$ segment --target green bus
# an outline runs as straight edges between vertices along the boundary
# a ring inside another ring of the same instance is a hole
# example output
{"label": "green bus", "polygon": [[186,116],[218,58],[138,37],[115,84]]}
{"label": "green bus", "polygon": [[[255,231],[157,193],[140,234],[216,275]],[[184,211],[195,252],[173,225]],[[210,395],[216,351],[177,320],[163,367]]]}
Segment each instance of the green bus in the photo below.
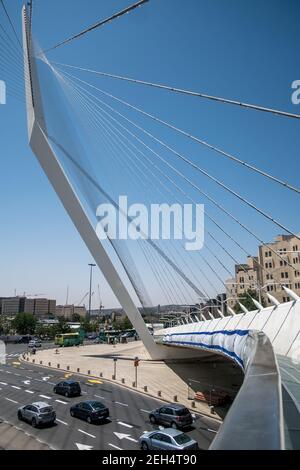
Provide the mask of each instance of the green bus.
{"label": "green bus", "polygon": [[76,346],[82,344],[83,344],[84,335],[80,332],[75,332],[77,333],[71,333],[59,334],[55,336],[55,345],[63,347],[72,346]]}

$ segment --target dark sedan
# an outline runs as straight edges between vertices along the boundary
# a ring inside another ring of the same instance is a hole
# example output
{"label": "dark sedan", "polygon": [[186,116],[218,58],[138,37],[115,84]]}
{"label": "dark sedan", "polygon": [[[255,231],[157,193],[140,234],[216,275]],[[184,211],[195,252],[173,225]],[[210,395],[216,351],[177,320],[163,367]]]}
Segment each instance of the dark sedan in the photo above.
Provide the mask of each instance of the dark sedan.
{"label": "dark sedan", "polygon": [[55,385],[53,390],[54,392],[55,393],[63,395],[67,397],[71,397],[80,396],[81,394],[81,388],[79,382],[75,381],[68,380],[66,381],[62,381]]}
{"label": "dark sedan", "polygon": [[89,401],[80,402],[70,407],[70,413],[72,417],[76,417],[87,421],[88,423],[92,423],[101,421],[105,421],[109,416],[109,409],[105,405],[98,401],[88,400]]}

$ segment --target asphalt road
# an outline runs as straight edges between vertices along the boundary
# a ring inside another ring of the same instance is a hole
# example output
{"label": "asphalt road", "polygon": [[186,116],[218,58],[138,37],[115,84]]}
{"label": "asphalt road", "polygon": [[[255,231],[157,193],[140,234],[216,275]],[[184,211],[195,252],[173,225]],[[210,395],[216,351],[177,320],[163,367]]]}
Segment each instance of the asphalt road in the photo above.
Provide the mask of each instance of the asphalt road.
{"label": "asphalt road", "polygon": [[[54,449],[74,450],[82,446],[97,450],[138,450],[138,439],[143,432],[159,428],[149,423],[148,412],[165,403],[140,393],[103,381],[99,383],[90,383],[89,378],[71,374],[72,378],[79,381],[81,385],[83,396],[78,398],[66,398],[53,393],[53,385],[68,375],[61,371],[52,370],[19,362],[18,357],[23,351],[27,349],[26,345],[12,345],[7,345],[6,354],[6,365],[0,365],[0,417],[17,426],[21,429],[33,435]],[[36,429],[24,422],[20,422],[17,417],[17,408],[36,401],[45,401],[54,406],[57,416],[55,426]],[[109,407],[110,413],[110,420],[102,424],[89,424],[84,421],[71,417],[69,411],[70,405],[83,399],[97,399]],[[196,415],[194,425],[186,432],[197,441],[201,449],[207,449],[221,424],[212,418]]]}

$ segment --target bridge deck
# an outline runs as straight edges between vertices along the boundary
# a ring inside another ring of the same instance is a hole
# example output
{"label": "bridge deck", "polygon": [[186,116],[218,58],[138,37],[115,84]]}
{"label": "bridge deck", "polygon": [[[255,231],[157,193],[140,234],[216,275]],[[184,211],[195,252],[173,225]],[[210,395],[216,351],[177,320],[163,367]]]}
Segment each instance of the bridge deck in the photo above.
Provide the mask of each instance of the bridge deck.
{"label": "bridge deck", "polygon": [[300,449],[300,363],[295,362],[291,358],[278,355],[277,358],[281,376],[283,388],[283,406],[285,430],[285,441],[286,449]]}

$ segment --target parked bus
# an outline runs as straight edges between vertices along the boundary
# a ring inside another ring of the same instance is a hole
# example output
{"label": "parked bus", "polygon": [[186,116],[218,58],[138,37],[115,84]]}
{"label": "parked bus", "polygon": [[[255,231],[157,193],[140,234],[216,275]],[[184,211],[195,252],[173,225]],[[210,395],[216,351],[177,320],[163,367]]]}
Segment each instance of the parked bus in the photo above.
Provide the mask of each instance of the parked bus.
{"label": "parked bus", "polygon": [[84,335],[80,332],[75,332],[77,333],[73,333],[59,334],[55,336],[55,345],[63,347],[72,346],[76,346],[82,344],[83,344]]}

